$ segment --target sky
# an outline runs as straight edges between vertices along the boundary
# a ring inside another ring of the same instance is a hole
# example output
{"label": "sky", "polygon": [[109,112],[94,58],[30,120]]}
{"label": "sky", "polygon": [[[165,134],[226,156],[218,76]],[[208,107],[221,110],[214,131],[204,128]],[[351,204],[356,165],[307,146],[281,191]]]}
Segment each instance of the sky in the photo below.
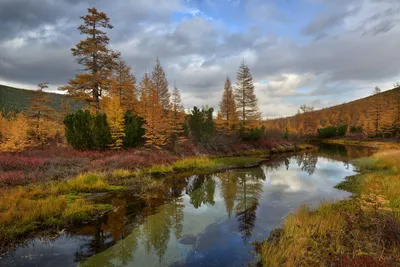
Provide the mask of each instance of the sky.
{"label": "sky", "polygon": [[400,78],[400,26],[400,0],[112,0],[0,0],[0,84],[35,90],[37,83],[49,82],[52,91],[65,84],[82,68],[71,55],[71,48],[83,38],[76,29],[81,23],[80,16],[86,15],[88,7],[95,7],[109,16],[115,28],[108,31],[111,47],[121,52],[124,60],[131,66],[138,82],[146,71],[151,72],[158,55],[171,86],[175,83],[180,90],[185,108],[207,105],[216,109],[221,98],[225,80],[228,75],[235,84],[237,71],[241,61],[245,60],[253,74],[256,95],[264,118],[272,118],[294,115],[301,104],[308,104],[320,108],[339,104],[370,95],[375,86],[379,86],[384,90],[391,89]]}

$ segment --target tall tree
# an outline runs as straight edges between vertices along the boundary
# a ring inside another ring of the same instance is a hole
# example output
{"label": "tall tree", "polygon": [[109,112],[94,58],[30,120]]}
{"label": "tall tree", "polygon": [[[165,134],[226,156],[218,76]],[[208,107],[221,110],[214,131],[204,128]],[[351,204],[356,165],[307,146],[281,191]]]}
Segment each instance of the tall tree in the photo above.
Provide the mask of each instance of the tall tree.
{"label": "tall tree", "polygon": [[170,129],[169,138],[171,142],[174,149],[176,149],[176,145],[181,141],[184,139],[181,136],[184,130],[184,126],[185,118],[184,108],[182,103],[180,93],[178,89],[175,84],[174,89],[172,94],[171,103],[171,107],[170,116],[169,116],[171,121],[170,125],[171,125]]}
{"label": "tall tree", "polygon": [[121,58],[117,62],[118,65],[116,67],[113,74],[112,85],[112,90],[114,94],[118,96],[120,104],[124,111],[133,110],[137,109],[138,99],[138,91],[136,87],[136,80],[135,76],[131,73],[131,69]]}
{"label": "tall tree", "polygon": [[243,59],[241,64],[237,73],[237,79],[235,91],[235,97],[237,104],[239,118],[243,127],[247,124],[261,120],[261,112],[259,111],[258,102],[257,98],[254,93],[254,88],[253,79],[249,68]]}
{"label": "tall tree", "polygon": [[369,108],[371,122],[373,123],[373,126],[375,133],[376,136],[379,135],[381,126],[383,111],[383,106],[384,100],[383,102],[383,97],[381,94],[381,89],[377,86],[373,89],[373,93],[372,93],[374,97]]}
{"label": "tall tree", "polygon": [[122,147],[125,135],[124,126],[125,125],[123,108],[121,107],[120,100],[118,96],[114,94],[109,98],[105,99],[105,105],[104,109],[107,116],[107,121],[110,128],[111,135],[112,141],[112,149],[119,149]]}
{"label": "tall tree", "polygon": [[99,11],[95,8],[89,8],[86,16],[81,17],[83,24],[78,28],[81,34],[86,35],[87,38],[79,42],[72,50],[73,56],[77,58],[77,62],[84,66],[83,73],[76,75],[75,79],[70,80],[68,85],[59,89],[65,91],[71,95],[85,100],[90,104],[95,107],[96,113],[99,113],[100,107],[100,100],[103,94],[109,87],[112,70],[116,65],[115,59],[119,57],[120,53],[112,51],[109,47],[109,39],[104,29],[111,29],[113,28],[108,17],[105,13]]}
{"label": "tall tree", "polygon": [[156,64],[152,73],[152,80],[156,89],[158,92],[159,97],[162,108],[165,111],[169,109],[170,109],[170,94],[168,89],[168,85],[169,85],[164,71],[158,58],[157,57]]}
{"label": "tall tree", "polygon": [[36,142],[42,143],[46,137],[50,129],[47,126],[46,121],[54,119],[55,112],[53,108],[50,107],[51,101],[47,95],[44,90],[48,88],[48,83],[40,83],[37,90],[34,95],[31,99],[31,104],[28,110],[28,116],[30,120],[30,124],[31,128],[35,135],[34,137]]}
{"label": "tall tree", "polygon": [[164,146],[168,144],[168,127],[170,126],[165,114],[163,111],[161,103],[159,96],[159,92],[156,88],[154,82],[150,79],[146,73],[143,79],[140,84],[141,91],[140,116],[144,118],[145,120],[144,128],[145,130],[146,146],[153,147],[159,149]]}
{"label": "tall tree", "polygon": [[233,128],[236,123],[238,122],[237,109],[236,103],[235,101],[235,97],[230,79],[227,76],[225,83],[224,90],[222,98],[222,100],[219,105],[219,111],[218,116],[222,122],[225,127],[229,130]]}

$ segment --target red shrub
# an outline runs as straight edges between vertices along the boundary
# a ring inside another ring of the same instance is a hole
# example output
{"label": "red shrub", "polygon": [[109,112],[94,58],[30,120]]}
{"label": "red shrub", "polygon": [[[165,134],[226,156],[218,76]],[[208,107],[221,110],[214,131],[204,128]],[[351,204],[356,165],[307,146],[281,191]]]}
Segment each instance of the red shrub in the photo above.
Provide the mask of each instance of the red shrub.
{"label": "red shrub", "polygon": [[33,170],[42,169],[48,161],[49,160],[45,158],[31,157],[27,157],[19,155],[2,154],[4,155],[0,155],[0,171],[26,170]]}
{"label": "red shrub", "polygon": [[169,164],[176,160],[176,157],[168,153],[160,151],[122,151],[119,153],[114,153],[114,155],[97,159],[91,161],[90,168],[96,170],[103,170],[124,169],[128,169],[132,170],[140,168],[144,168],[149,167],[154,164]]}
{"label": "red shrub", "polygon": [[25,173],[22,171],[10,171],[8,172],[0,172],[0,184],[9,186],[24,185],[36,182],[40,180],[42,176],[42,174],[36,174],[36,175],[31,173],[29,174]]}

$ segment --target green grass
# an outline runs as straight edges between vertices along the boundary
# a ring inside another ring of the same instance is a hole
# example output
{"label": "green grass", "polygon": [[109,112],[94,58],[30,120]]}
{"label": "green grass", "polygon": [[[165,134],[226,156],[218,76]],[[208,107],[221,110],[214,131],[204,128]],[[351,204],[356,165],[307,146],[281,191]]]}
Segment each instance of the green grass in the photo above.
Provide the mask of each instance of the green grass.
{"label": "green grass", "polygon": [[184,173],[188,172],[203,171],[207,170],[208,171],[220,170],[221,169],[239,167],[244,167],[256,165],[262,161],[266,158],[252,156],[254,157],[232,157],[220,158],[198,157],[194,157],[190,158],[182,159],[176,161],[170,165],[160,164],[154,165],[150,168],[140,170],[135,172],[131,172],[127,170],[117,170],[111,173],[111,178],[115,181],[121,179],[144,177],[150,176],[157,177],[164,176],[170,174]]}
{"label": "green grass", "polygon": [[362,173],[349,177],[336,187],[355,193],[354,198],[336,203],[323,203],[317,208],[313,210],[306,206],[289,215],[285,221],[281,230],[274,231],[268,240],[261,244],[260,252],[262,266],[334,266],[342,264],[344,266],[399,266],[400,259],[400,151],[382,151],[368,158],[359,159],[354,163]]}

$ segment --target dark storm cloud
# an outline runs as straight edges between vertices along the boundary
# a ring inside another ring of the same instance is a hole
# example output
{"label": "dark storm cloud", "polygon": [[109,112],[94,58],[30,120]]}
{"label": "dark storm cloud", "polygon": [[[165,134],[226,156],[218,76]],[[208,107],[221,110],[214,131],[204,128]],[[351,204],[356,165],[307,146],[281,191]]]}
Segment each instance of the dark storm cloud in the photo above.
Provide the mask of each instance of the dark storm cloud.
{"label": "dark storm cloud", "polygon": [[[391,79],[399,74],[397,64],[400,60],[400,55],[394,52],[400,45],[400,32],[397,26],[400,6],[399,1],[353,0],[302,0],[325,3],[330,13],[326,11],[315,18],[310,18],[310,22],[301,33],[317,38],[314,42],[300,43],[296,40],[265,33],[256,27],[234,32],[227,30],[218,19],[210,20],[201,16],[184,15],[183,20],[177,21],[171,20],[171,13],[178,12],[185,14],[185,0],[132,0],[128,1],[88,0],[44,0],[40,1],[26,0],[0,0],[0,80],[34,85],[40,82],[48,81],[55,86],[65,84],[79,69],[72,56],[70,50],[82,37],[76,29],[81,22],[79,17],[86,13],[86,8],[96,5],[99,10],[107,13],[115,27],[110,32],[112,47],[122,52],[123,58],[131,65],[139,81],[145,70],[151,73],[156,57],[160,58],[171,84],[176,82],[184,97],[185,106],[202,105],[204,100],[216,108],[227,74],[234,80],[239,63],[245,58],[254,76],[255,82],[284,74],[295,74],[301,76],[312,74],[320,80],[318,90],[313,91],[314,95],[334,94],[343,89],[324,86],[330,83],[344,83],[352,81],[372,82],[384,79]],[[268,14],[264,18],[285,23],[285,18],[281,17],[274,6],[264,5],[264,14]],[[257,19],[257,9],[247,7],[246,14]],[[368,8],[373,3],[383,3],[381,8]],[[296,92],[289,87],[287,92],[280,93],[285,96]],[[260,3],[260,0],[249,0],[248,3]],[[280,111],[270,107],[271,114]]]}

